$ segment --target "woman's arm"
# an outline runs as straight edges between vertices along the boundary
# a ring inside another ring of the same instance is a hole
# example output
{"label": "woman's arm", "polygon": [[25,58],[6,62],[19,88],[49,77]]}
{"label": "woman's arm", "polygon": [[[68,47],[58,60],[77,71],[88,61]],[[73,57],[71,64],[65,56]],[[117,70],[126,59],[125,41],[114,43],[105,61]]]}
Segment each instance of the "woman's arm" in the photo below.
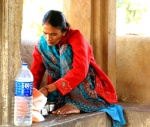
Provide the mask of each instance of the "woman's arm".
{"label": "woman's arm", "polygon": [[92,51],[91,47],[84,38],[79,31],[75,30],[74,31],[70,36],[69,40],[66,41],[71,45],[73,53],[73,58],[72,69],[67,72],[66,75],[61,78],[55,82],[54,83],[56,86],[58,90],[62,95],[66,95],[68,93],[80,84],[85,78],[88,72],[90,62]]}

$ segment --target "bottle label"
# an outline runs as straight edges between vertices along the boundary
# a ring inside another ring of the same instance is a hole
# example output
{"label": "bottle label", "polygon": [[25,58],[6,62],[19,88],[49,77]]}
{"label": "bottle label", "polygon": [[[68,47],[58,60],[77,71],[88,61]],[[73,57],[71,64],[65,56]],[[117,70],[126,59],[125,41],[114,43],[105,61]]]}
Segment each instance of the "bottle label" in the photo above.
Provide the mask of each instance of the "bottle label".
{"label": "bottle label", "polygon": [[33,82],[21,82],[15,81],[15,96],[32,96],[33,88]]}

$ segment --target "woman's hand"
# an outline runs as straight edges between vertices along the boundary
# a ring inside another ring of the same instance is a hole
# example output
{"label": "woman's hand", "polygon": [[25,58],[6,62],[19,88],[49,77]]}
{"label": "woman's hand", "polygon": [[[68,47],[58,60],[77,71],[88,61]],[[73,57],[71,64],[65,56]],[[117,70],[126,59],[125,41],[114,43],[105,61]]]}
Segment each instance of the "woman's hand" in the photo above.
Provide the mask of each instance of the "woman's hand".
{"label": "woman's hand", "polygon": [[39,91],[45,96],[47,97],[48,95],[48,90],[44,87],[42,87]]}
{"label": "woman's hand", "polygon": [[57,90],[57,86],[56,88],[55,84],[52,83],[52,84],[47,85],[41,88],[40,91],[41,93],[47,97],[49,95],[47,94]]}

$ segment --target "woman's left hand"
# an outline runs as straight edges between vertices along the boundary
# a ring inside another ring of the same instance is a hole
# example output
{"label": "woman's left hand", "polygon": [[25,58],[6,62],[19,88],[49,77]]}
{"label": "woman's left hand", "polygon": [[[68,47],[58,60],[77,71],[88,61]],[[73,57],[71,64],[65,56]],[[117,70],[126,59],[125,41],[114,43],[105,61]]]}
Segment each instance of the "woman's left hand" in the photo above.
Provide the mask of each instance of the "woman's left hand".
{"label": "woman's left hand", "polygon": [[47,97],[48,95],[48,90],[44,87],[42,87],[39,91],[45,96]]}
{"label": "woman's left hand", "polygon": [[41,88],[40,91],[42,93],[47,97],[49,95],[47,94],[57,90],[57,86],[56,88],[55,84],[52,83],[52,84],[47,85]]}

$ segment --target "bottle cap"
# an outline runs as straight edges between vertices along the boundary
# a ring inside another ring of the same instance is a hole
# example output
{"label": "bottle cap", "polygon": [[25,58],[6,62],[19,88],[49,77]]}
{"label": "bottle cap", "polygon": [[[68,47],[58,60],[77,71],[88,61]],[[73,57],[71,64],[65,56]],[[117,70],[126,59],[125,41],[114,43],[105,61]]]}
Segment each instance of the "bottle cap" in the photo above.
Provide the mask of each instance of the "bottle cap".
{"label": "bottle cap", "polygon": [[24,62],[22,64],[23,66],[27,66],[28,64]]}

